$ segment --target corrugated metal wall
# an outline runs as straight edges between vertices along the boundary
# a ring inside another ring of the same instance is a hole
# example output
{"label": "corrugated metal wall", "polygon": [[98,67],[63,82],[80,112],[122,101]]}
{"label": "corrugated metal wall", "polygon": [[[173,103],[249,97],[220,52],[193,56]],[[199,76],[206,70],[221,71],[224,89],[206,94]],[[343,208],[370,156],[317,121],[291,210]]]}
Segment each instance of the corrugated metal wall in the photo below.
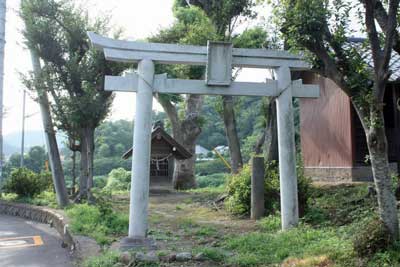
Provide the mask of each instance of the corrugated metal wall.
{"label": "corrugated metal wall", "polygon": [[331,81],[311,73],[304,73],[302,76],[304,83],[320,84],[321,96],[317,99],[300,99],[301,144],[304,163],[305,167],[353,167],[353,151],[351,121],[351,106],[350,99]]}

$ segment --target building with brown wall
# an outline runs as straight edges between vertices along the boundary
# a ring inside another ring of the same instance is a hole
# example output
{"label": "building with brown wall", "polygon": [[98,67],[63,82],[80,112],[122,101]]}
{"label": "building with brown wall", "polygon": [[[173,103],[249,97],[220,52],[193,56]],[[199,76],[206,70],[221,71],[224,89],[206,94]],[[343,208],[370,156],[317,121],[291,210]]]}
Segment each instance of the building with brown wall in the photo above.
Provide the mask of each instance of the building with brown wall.
{"label": "building with brown wall", "polygon": [[[373,176],[367,159],[368,151],[365,135],[359,119],[352,105],[349,97],[332,81],[312,73],[306,73],[302,75],[305,83],[320,84],[320,99],[300,99],[300,129],[302,153],[306,175],[319,180],[328,180],[332,181],[341,180],[357,181],[362,180],[370,180]],[[386,132],[388,140],[389,158],[393,172],[397,172],[397,164],[400,160],[400,85],[393,75],[391,80],[386,89],[384,111]]]}
{"label": "building with brown wall", "polygon": [[[372,178],[372,172],[367,160],[368,152],[365,134],[360,121],[352,105],[349,97],[332,81],[312,73],[301,73],[304,83],[320,84],[320,99],[300,99],[300,129],[302,153],[306,174],[316,179],[323,180],[368,180]],[[388,153],[392,171],[397,173],[400,160],[400,55],[393,51],[390,66],[392,73],[384,97],[384,114],[386,133],[388,141]],[[372,66],[372,57],[370,51],[364,44],[364,39],[356,38],[349,38],[349,46],[356,48],[360,55],[368,65]]]}

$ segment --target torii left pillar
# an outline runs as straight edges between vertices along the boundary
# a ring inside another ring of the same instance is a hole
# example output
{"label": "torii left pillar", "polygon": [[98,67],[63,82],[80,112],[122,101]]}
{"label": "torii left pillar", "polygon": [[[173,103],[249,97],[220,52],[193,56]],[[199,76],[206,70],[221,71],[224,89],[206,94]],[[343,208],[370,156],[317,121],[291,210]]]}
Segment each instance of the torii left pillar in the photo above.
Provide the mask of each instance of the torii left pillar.
{"label": "torii left pillar", "polygon": [[133,154],[130,198],[129,231],[128,237],[122,240],[121,244],[121,248],[131,249],[135,247],[149,247],[154,246],[152,240],[147,239],[148,223],[148,210],[149,194],[150,172],[150,164],[151,144],[152,114],[153,90],[154,75],[155,69],[153,60],[144,59],[139,62],[138,69],[138,74],[139,78],[138,85],[138,90],[136,96],[136,115],[134,129],[133,146],[135,151]]}

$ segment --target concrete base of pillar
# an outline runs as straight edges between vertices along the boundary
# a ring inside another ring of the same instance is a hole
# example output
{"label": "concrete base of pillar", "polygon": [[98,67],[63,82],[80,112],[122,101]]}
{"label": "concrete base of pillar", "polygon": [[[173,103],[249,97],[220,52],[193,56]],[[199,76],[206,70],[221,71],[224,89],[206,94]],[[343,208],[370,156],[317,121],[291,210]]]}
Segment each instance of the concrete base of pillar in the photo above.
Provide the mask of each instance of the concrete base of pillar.
{"label": "concrete base of pillar", "polygon": [[148,249],[150,250],[155,249],[157,248],[156,244],[154,240],[149,238],[135,238],[125,237],[127,238],[123,238],[120,242],[120,250],[123,251],[133,250]]}

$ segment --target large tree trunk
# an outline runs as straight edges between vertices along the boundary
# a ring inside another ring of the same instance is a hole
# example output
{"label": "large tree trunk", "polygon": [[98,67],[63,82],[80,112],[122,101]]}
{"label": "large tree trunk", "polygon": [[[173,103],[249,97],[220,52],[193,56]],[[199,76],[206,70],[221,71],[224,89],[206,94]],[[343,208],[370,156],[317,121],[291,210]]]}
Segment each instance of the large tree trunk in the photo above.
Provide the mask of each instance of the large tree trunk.
{"label": "large tree trunk", "polygon": [[233,173],[237,173],[242,166],[243,166],[243,162],[240,147],[240,139],[239,141],[236,125],[233,98],[232,96],[223,96],[223,117],[226,134],[230,153],[231,161],[231,168]]}
{"label": "large tree trunk", "polygon": [[158,101],[162,106],[168,117],[171,123],[174,137],[180,143],[193,155],[190,159],[184,160],[175,160],[175,166],[173,178],[173,184],[175,189],[188,189],[196,187],[195,170],[195,164],[196,158],[195,151],[196,141],[201,132],[201,129],[199,125],[199,116],[203,103],[203,96],[197,95],[187,95],[186,100],[186,105],[185,118],[183,121],[179,120],[178,113],[175,106],[170,101],[161,98],[157,96]]}
{"label": "large tree trunk", "polygon": [[[54,128],[52,120],[47,92],[38,88],[37,87],[38,100],[42,116],[43,126],[45,133],[46,144],[48,152],[54,186],[55,188],[58,205],[61,207],[66,207],[69,203],[67,190],[66,188],[64,175]],[[34,51],[31,51],[32,62],[34,71],[35,78],[40,80],[41,72],[41,68],[39,59]]]}
{"label": "large tree trunk", "polygon": [[[389,163],[387,149],[387,141],[384,127],[374,128],[367,130],[367,140],[375,186],[376,187],[380,218],[388,228],[393,238],[398,240],[399,231],[398,226],[399,228],[396,200],[392,186],[392,180],[390,174]],[[383,122],[383,112],[381,115]]]}
{"label": "large tree trunk", "polygon": [[76,190],[76,151],[71,152],[73,153],[71,158],[72,160],[72,188],[71,192],[72,196],[75,196]]}
{"label": "large tree trunk", "polygon": [[87,199],[88,193],[87,195],[88,187],[88,179],[89,175],[88,170],[88,165],[87,140],[85,137],[85,129],[81,129],[80,136],[80,167],[79,188],[79,193],[76,199],[76,202],[80,202],[83,199]]}
{"label": "large tree trunk", "polygon": [[180,128],[180,132],[177,137],[181,140],[184,147],[193,155],[190,159],[181,161],[176,160],[175,165],[175,169],[173,179],[174,189],[188,189],[196,187],[195,166],[196,156],[195,151],[196,141],[201,132],[201,129],[199,125],[199,116],[203,103],[203,96],[197,95],[188,95],[186,102],[186,114],[185,118],[181,123]]}
{"label": "large tree trunk", "polygon": [[[397,240],[399,235],[399,224],[397,210],[397,205],[390,174],[388,154],[388,147],[385,127],[380,125],[372,126],[364,122],[368,121],[370,114],[364,114],[358,106],[353,103],[365,131],[373,175],[377,197],[380,218],[389,230],[391,235],[392,241]],[[384,115],[382,110],[377,110],[371,112],[377,121],[384,123]]]}
{"label": "large tree trunk", "polygon": [[92,196],[90,191],[93,186],[93,164],[94,160],[93,156],[94,146],[94,129],[88,127],[84,127],[86,128],[81,128],[80,133],[80,152],[81,156],[80,161],[80,173],[79,190],[79,194],[77,200],[78,201],[85,199],[93,200]]}
{"label": "large tree trunk", "polygon": [[94,183],[94,177],[93,173],[94,165],[94,147],[95,149],[94,140],[94,129],[88,128],[87,131],[87,146],[88,144],[87,152],[88,172],[88,198],[90,202],[94,202],[95,201],[94,197],[91,192],[92,187],[93,189]]}
{"label": "large tree trunk", "polygon": [[257,141],[254,150],[255,154],[260,154],[264,152],[264,158],[269,162],[274,161],[278,161],[278,147],[277,126],[276,105],[275,98],[269,98],[267,103],[265,103],[266,107],[264,115],[266,119],[266,125],[264,130],[262,134]]}
{"label": "large tree trunk", "polygon": [[173,185],[175,189],[187,189],[194,188],[196,187],[195,170],[195,163],[196,159],[195,152],[195,148],[196,144],[194,143],[189,146],[185,144],[185,148],[189,150],[188,151],[194,155],[190,158],[186,160],[175,160],[175,166],[173,178]]}
{"label": "large tree trunk", "polygon": [[267,113],[268,111],[266,124],[267,126],[266,132],[265,153],[265,158],[269,162],[274,161],[278,161],[279,156],[278,155],[278,145],[277,124],[277,118],[276,103],[275,98],[271,98],[269,103],[268,104]]}

